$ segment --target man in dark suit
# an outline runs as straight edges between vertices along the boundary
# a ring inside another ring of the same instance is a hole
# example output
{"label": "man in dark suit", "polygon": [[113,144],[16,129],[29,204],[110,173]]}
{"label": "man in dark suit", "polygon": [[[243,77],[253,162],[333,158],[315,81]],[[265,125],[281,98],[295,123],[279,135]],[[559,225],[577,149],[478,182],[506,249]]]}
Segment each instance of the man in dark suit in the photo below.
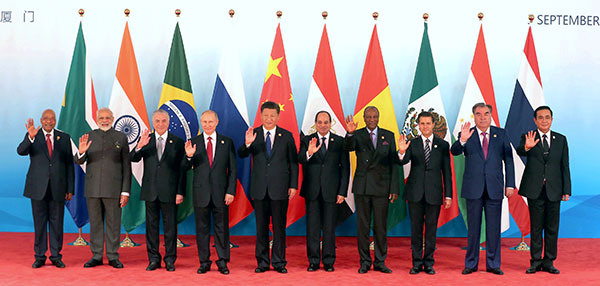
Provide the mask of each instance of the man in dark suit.
{"label": "man in dark suit", "polygon": [[79,150],[75,160],[79,164],[86,163],[85,194],[88,210],[90,226],[90,248],[94,256],[83,266],[87,268],[102,265],[105,235],[106,235],[106,255],[109,261],[109,265],[115,268],[123,268],[123,264],[119,260],[119,253],[118,255],[121,220],[121,209],[127,204],[131,187],[131,167],[128,142],[126,135],[112,128],[114,117],[112,111],[107,108],[102,108],[97,111],[97,121],[99,128],[84,134],[79,140]]}
{"label": "man in dark suit", "polygon": [[[42,113],[41,119],[42,129],[34,126],[34,120],[29,118],[26,125],[27,133],[17,149],[18,154],[22,156],[30,155],[30,164],[25,185],[24,196],[31,199],[35,233],[34,238],[35,261],[31,267],[39,268],[45,264],[49,240],[51,259],[53,265],[59,268],[64,268],[61,251],[63,242],[64,200],[70,200],[74,192],[74,167],[70,135],[54,129],[56,122],[54,110],[48,109]],[[49,228],[49,237],[46,233]]]}
{"label": "man in dark suit", "polygon": [[[528,202],[530,217],[531,239],[531,264],[525,273],[530,274],[540,270],[559,275],[560,271],[552,265],[557,256],[557,244],[560,213],[560,202],[569,200],[571,193],[571,185],[568,148],[566,137],[559,133],[550,130],[553,118],[552,110],[547,106],[540,106],[534,112],[534,121],[538,129],[537,131],[531,131],[523,135],[516,151],[521,156],[527,157],[526,164],[518,194],[528,198]],[[542,241],[542,231],[545,235]],[[544,254],[542,259],[542,249]]]}
{"label": "man in dark suit", "polygon": [[[378,127],[379,111],[375,106],[369,106],[365,108],[363,117],[367,127],[356,130],[357,125],[349,115],[346,120],[348,134],[346,136],[344,148],[348,151],[355,151],[357,165],[353,181],[352,190],[355,198],[357,218],[357,231],[358,249],[360,257],[360,267],[358,272],[363,274],[368,272],[373,263],[374,270],[384,273],[393,273],[385,264],[387,253],[387,223],[389,203],[393,203],[397,199],[399,190],[399,172],[398,168],[399,160],[396,148],[396,141],[392,132]],[[371,259],[369,246],[370,242],[369,236],[371,221],[373,222],[375,261]]]}
{"label": "man in dark suit", "polygon": [[[315,125],[317,132],[302,139],[298,159],[303,166],[303,181],[300,195],[305,197],[307,234],[307,254],[309,262],[308,271],[315,271],[320,268],[321,256],[325,271],[330,272],[334,271],[334,263],[336,258],[335,233],[337,205],[343,203],[346,196],[349,180],[349,154],[343,147],[344,138],[330,132],[331,126],[331,115],[326,111],[319,111],[315,117]],[[321,230],[323,234],[322,255],[321,255],[320,244]]]}
{"label": "man in dark suit", "polygon": [[[421,135],[407,142],[404,135],[400,135],[398,142],[399,155],[401,160],[401,165],[410,162],[410,172],[405,187],[403,199],[408,201],[411,224],[411,231],[412,267],[408,273],[416,274],[423,270],[426,274],[436,274],[433,268],[437,226],[442,202],[446,210],[451,206],[452,198],[452,175],[450,163],[449,143],[443,139],[433,134],[434,118],[432,113],[424,111],[419,114],[417,118],[419,128]],[[425,243],[423,246],[423,226],[425,222]]]}
{"label": "man in dark suit", "polygon": [[161,267],[161,256],[159,250],[159,220],[162,212],[164,230],[165,252],[164,260],[167,271],[174,271],[177,254],[177,205],[183,202],[186,184],[181,167],[184,154],[184,142],[179,137],[168,132],[169,120],[169,113],[159,108],[152,114],[152,124],[155,131],[150,135],[148,130],[144,130],[136,147],[129,154],[132,162],[138,162],[143,159],[144,170],[141,188],[140,199],[145,201],[146,219],[146,239],[149,264],[145,270],[152,271]]}
{"label": "man in dark suit", "polygon": [[225,275],[230,274],[227,264],[230,260],[229,219],[229,206],[233,201],[236,193],[237,173],[237,167],[234,144],[231,139],[215,132],[218,122],[218,116],[214,111],[208,110],[202,113],[200,121],[203,133],[186,142],[185,147],[186,156],[185,167],[186,171],[193,167],[193,197],[196,226],[196,236],[200,265],[197,274],[203,274],[210,270],[211,263],[210,256],[210,223],[212,214],[214,230],[214,239],[217,252],[219,258],[216,262],[219,272]]}
{"label": "man in dark suit", "polygon": [[[256,246],[255,253],[258,265],[254,272],[262,273],[268,270],[270,264],[278,273],[287,273],[285,256],[286,240],[286,235],[285,231],[286,225],[288,204],[297,192],[299,171],[297,150],[292,133],[276,125],[279,119],[280,108],[276,102],[267,101],[261,105],[261,116],[262,126],[253,129],[250,127],[247,131],[245,137],[245,145],[240,146],[238,153],[242,159],[252,154],[251,184],[250,189],[254,204],[256,220]],[[273,229],[273,242],[271,260],[269,256],[269,223],[272,218]]]}
{"label": "man in dark suit", "polygon": [[[501,251],[500,247],[502,202],[505,194],[508,198],[513,195],[515,184],[512,151],[508,137],[504,129],[491,126],[491,118],[492,106],[484,103],[478,103],[473,106],[472,110],[476,127],[471,129],[469,121],[463,125],[459,134],[459,139],[451,146],[451,154],[456,155],[465,154],[465,164],[462,187],[462,197],[467,200],[468,243],[463,274],[470,274],[478,270],[482,210],[485,210],[486,228],[486,271],[499,275],[504,275],[500,268],[501,260]],[[503,176],[503,162],[505,172]]]}

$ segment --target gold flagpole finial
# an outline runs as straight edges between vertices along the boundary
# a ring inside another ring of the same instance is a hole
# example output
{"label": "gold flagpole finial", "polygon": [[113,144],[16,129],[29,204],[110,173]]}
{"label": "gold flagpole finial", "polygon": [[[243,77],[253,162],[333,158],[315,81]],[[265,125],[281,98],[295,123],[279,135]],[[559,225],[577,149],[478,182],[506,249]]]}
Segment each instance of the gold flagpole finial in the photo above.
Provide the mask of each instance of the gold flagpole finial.
{"label": "gold flagpole finial", "polygon": [[323,19],[324,19],[325,21],[328,16],[328,12],[327,11],[323,11],[322,14]]}
{"label": "gold flagpole finial", "polygon": [[78,12],[81,18],[82,16],[83,18],[83,16],[85,12],[85,10],[83,9],[79,9]]}
{"label": "gold flagpole finial", "polygon": [[276,13],[278,19],[280,19],[282,15],[282,11],[280,10],[279,9]]}
{"label": "gold flagpole finial", "polygon": [[429,17],[429,14],[428,13],[424,13],[422,17],[423,17],[423,18],[426,23]]}
{"label": "gold flagpole finial", "polygon": [[485,15],[481,12],[479,12],[477,16],[478,17],[481,22],[482,20],[484,16]]}
{"label": "gold flagpole finial", "polygon": [[373,11],[372,16],[374,19],[375,20],[377,20],[379,16],[379,13],[378,12],[374,12]]}
{"label": "gold flagpole finial", "polygon": [[180,17],[181,11],[180,9],[176,9],[175,11],[176,17]]}
{"label": "gold flagpole finial", "polygon": [[129,17],[130,13],[130,9],[125,9],[124,12],[125,16],[128,17]]}
{"label": "gold flagpole finial", "polygon": [[230,9],[229,12],[230,19],[231,17],[232,19],[235,14],[235,10],[234,9]]}

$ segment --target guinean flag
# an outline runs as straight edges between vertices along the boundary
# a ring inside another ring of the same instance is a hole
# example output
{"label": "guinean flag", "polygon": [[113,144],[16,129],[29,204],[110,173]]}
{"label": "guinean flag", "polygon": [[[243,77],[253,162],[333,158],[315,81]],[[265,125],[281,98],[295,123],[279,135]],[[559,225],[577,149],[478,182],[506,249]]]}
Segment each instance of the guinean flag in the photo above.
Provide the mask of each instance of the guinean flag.
{"label": "guinean flag", "polygon": [[[489,65],[484,36],[483,29],[481,24],[471,68],[466,86],[465,91],[456,122],[452,135],[452,142],[459,140],[458,135],[463,124],[470,122],[472,127],[475,127],[472,109],[473,105],[480,102],[484,102],[492,106],[492,121],[490,125],[500,127],[499,122],[492,80]],[[464,155],[454,156],[455,175],[457,186],[457,193],[460,198],[465,164]],[[509,219],[508,202],[505,196],[502,203],[501,228],[501,232],[506,231],[509,227]],[[459,198],[459,207],[466,225],[467,225],[466,199]],[[480,242],[486,241],[485,228],[485,218],[482,222]]]}
{"label": "guinean flag", "polygon": [[[179,26],[177,22],[173,37],[163,85],[158,107],[168,112],[170,121],[168,132],[172,133],[186,141],[199,134],[199,124],[195,106],[184,47]],[[185,201],[178,206],[177,213],[177,222],[180,223],[193,213],[192,186],[193,170],[189,170],[187,174]]]}
{"label": "guinean flag", "polygon": [[[145,103],[134,51],[129,31],[128,23],[126,21],[117,67],[116,73],[110,100],[109,107],[112,111],[115,119],[114,126],[115,129],[124,133],[127,137],[130,150],[134,150],[143,130],[149,130],[150,126]],[[143,159],[139,162],[132,162],[132,179],[131,190],[128,204],[122,209],[122,224],[126,232],[130,232],[145,222],[145,203],[140,200],[141,184],[143,176]]]}
{"label": "guinean flag", "polygon": [[[373,106],[377,107],[380,113],[378,126],[394,133],[395,139],[400,135],[387,78],[379,41],[377,31],[377,27],[375,23],[373,30],[365,63],[354,112],[353,121],[358,122],[357,129],[365,127],[366,125],[363,119],[364,109],[368,106]],[[401,199],[393,203],[390,203],[388,214],[388,222],[387,229],[390,230],[406,217],[406,202]],[[351,152],[351,168],[354,175],[356,165],[356,157],[354,152]],[[400,184],[399,198],[402,198],[404,187],[404,183]]]}
{"label": "guinean flag", "polygon": [[[429,39],[428,34],[428,24],[424,22],[424,29],[421,46],[411,93],[402,132],[407,135],[408,139],[412,139],[420,135],[417,119],[418,114],[423,111],[432,112],[435,118],[434,134],[451,144],[451,136],[449,130],[438,83]],[[449,209],[444,209],[442,204],[438,223],[438,227],[443,225],[458,216],[459,212],[456,190],[456,182],[453,175],[452,204]],[[410,164],[406,164],[403,168],[405,182],[410,172]],[[450,156],[451,162],[453,166],[453,156]]]}
{"label": "guinean flag", "polygon": [[[302,125],[302,136],[313,134],[316,130],[314,120],[316,114],[320,111],[327,111],[331,116],[331,132],[344,138],[346,134],[346,127],[333,61],[326,26],[324,23],[323,30],[309,92]],[[350,182],[347,196],[344,203],[338,207],[337,224],[341,223],[353,214],[355,210],[354,197],[351,191],[351,182]]]}
{"label": "guinean flag", "polygon": [[[78,151],[78,139],[84,134],[94,129],[98,129],[95,117],[98,109],[90,70],[86,51],[86,47],[82,27],[82,23],[80,22],[65,91],[57,128],[71,135],[73,155],[75,156]],[[66,202],[66,206],[74,221],[77,227],[81,228],[89,222],[86,200],[84,194],[85,170],[86,164],[80,165],[75,162],[75,186],[74,195],[71,200]]]}
{"label": "guinean flag", "polygon": [[[278,126],[291,132],[294,138],[297,150],[299,147],[299,133],[289,75],[280,26],[280,24],[278,24],[265,78],[258,109],[255,118],[254,127],[256,128],[262,125],[260,114],[260,105],[268,100],[277,103],[280,108],[280,112]],[[299,195],[300,191],[300,183],[297,194],[290,200],[287,215],[287,219],[286,228],[299,219],[304,216],[305,212],[304,198]],[[302,170],[299,170],[298,182],[302,182]]]}

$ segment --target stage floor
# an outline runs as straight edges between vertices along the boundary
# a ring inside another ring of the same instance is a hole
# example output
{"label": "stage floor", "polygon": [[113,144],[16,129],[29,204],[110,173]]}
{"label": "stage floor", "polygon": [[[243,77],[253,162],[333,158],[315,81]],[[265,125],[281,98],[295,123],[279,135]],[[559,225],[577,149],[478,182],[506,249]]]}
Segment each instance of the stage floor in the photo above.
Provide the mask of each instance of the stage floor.
{"label": "stage floor", "polygon": [[[525,271],[529,264],[529,252],[508,249],[518,244],[519,239],[511,238],[502,239],[502,268],[506,275],[498,276],[485,272],[485,252],[481,251],[479,272],[469,275],[462,275],[465,251],[461,249],[466,243],[466,238],[439,238],[435,258],[436,275],[419,274],[415,275],[407,274],[411,266],[410,249],[410,238],[388,238],[389,247],[386,265],[393,270],[392,275],[371,271],[367,274],[358,274],[359,261],[355,237],[337,237],[337,259],[334,272],[330,273],[322,271],[307,272],[305,237],[288,237],[287,261],[289,274],[280,274],[274,271],[255,275],[254,237],[234,236],[231,241],[240,246],[231,250],[230,275],[226,276],[219,273],[214,262],[210,272],[200,275],[195,273],[199,265],[194,236],[181,236],[182,241],[192,246],[179,249],[175,272],[168,272],[163,268],[150,272],[144,270],[148,264],[144,235],[132,235],[132,239],[142,245],[134,248],[120,248],[120,254],[124,269],[114,269],[106,264],[90,269],[82,268],[83,264],[92,257],[89,247],[76,247],[65,244],[76,238],[77,234],[65,234],[65,243],[62,253],[66,269],[54,268],[47,259],[46,265],[39,269],[32,269],[30,265],[34,262],[33,249],[33,233],[10,233],[2,232],[0,236],[2,258],[0,262],[0,285],[150,285],[188,285],[201,283],[205,285],[360,285],[399,285],[410,284],[433,285],[517,285],[600,285],[600,269],[597,256],[600,251],[600,239],[560,239],[558,258],[555,265],[562,273],[555,276],[544,272],[527,275]],[[212,247],[212,259],[217,255]],[[84,238],[88,239],[88,234],[84,234]]]}

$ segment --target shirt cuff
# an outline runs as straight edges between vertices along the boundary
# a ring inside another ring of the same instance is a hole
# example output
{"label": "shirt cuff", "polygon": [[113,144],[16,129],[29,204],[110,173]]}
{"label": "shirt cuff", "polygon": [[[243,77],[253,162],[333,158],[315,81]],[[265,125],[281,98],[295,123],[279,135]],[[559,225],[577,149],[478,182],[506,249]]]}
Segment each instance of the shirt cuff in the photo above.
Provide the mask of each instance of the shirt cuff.
{"label": "shirt cuff", "polygon": [[308,151],[306,151],[306,156],[307,160],[311,160],[309,159],[313,156],[311,155],[309,155]]}
{"label": "shirt cuff", "polygon": [[34,143],[35,138],[35,136],[32,140],[29,136],[28,134],[27,138],[29,139],[30,143]]}
{"label": "shirt cuff", "polygon": [[403,160],[405,155],[407,154],[405,153],[406,154],[401,154],[398,150],[398,156],[400,160]]}
{"label": "shirt cuff", "polygon": [[127,196],[128,197],[131,195],[127,192],[121,192],[122,197],[123,196]]}
{"label": "shirt cuff", "polygon": [[80,160],[83,156],[85,156],[86,153],[85,152],[82,154],[78,153],[80,152],[78,150],[77,155]]}

